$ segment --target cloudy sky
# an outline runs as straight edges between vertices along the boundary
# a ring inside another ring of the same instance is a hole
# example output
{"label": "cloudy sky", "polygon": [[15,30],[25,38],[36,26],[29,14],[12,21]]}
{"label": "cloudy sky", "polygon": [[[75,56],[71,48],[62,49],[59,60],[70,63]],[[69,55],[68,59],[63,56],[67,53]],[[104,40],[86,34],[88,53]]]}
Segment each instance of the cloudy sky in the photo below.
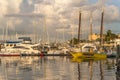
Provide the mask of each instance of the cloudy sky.
{"label": "cloudy sky", "polygon": [[[90,31],[89,29],[90,27],[90,13],[92,13],[93,19],[93,32],[95,33],[99,33],[102,8],[104,8],[104,32],[109,29],[110,29],[115,33],[120,33],[120,26],[119,28],[120,22],[120,0],[0,0],[0,32],[2,35],[3,29],[5,29],[8,25],[8,33],[11,34],[16,34],[14,33],[23,34],[31,34],[35,33],[41,37],[41,39],[43,35],[49,35],[49,38],[52,39],[52,40],[57,38],[63,40],[69,39],[72,37],[77,36],[78,22],[79,11],[81,11],[82,15],[82,25],[81,23],[82,30],[81,34],[83,39],[86,38]],[[10,16],[5,16],[8,15]]]}

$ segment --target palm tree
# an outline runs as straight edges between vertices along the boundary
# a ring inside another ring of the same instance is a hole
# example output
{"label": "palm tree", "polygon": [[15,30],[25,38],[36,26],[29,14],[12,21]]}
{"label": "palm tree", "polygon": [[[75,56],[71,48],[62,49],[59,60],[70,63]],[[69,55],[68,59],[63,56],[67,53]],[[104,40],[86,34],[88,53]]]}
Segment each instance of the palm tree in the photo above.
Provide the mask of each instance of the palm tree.
{"label": "palm tree", "polygon": [[110,42],[108,41],[113,40],[118,37],[117,36],[117,35],[111,32],[113,31],[109,30],[108,30],[105,37],[105,41]]}
{"label": "palm tree", "polygon": [[78,39],[77,38],[73,38],[70,40],[70,44],[74,44],[73,45],[78,43]]}

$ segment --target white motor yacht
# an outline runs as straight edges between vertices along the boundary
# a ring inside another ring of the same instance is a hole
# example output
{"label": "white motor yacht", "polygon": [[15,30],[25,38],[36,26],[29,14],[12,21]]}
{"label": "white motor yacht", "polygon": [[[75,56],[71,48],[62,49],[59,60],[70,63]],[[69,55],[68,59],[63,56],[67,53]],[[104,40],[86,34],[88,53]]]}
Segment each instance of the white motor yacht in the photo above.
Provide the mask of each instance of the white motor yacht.
{"label": "white motor yacht", "polygon": [[32,45],[34,44],[32,44],[28,44],[20,43],[15,46],[7,48],[9,47],[6,47],[2,49],[1,48],[1,52],[0,55],[3,56],[18,56],[22,54],[40,54],[40,51],[34,48],[35,47],[39,45],[37,44]]}

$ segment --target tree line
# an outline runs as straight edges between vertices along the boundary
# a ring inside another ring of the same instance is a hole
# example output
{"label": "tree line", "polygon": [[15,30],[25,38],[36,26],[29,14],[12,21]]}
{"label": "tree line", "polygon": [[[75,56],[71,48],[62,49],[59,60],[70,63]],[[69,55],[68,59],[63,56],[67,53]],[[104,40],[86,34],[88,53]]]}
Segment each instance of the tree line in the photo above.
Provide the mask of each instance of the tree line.
{"label": "tree line", "polygon": [[[107,30],[105,34],[103,34],[104,38],[103,37],[103,41],[107,43],[114,40],[114,39],[118,38],[118,35],[112,32],[112,30]],[[71,44],[77,44],[78,43],[78,39],[74,37],[74,39],[73,37],[70,41],[69,39],[70,43]],[[80,40],[80,42],[91,42],[88,40]],[[98,38],[94,41],[100,41],[100,38]]]}

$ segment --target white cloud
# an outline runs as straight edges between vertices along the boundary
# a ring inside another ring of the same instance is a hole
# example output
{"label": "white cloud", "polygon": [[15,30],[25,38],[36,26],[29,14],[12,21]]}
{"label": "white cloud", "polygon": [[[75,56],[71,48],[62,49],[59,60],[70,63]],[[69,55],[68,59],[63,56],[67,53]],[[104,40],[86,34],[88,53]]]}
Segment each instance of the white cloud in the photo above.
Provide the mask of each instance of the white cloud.
{"label": "white cloud", "polygon": [[14,13],[12,12],[17,13],[20,11],[19,7],[21,2],[23,1],[21,0],[7,0],[5,1],[9,3],[8,4],[7,8],[9,12],[10,13]]}
{"label": "white cloud", "polygon": [[1,9],[0,16],[1,16],[7,12],[7,7],[6,7],[8,4],[9,3],[5,0],[0,0],[0,11]]}
{"label": "white cloud", "polygon": [[72,1],[73,0],[55,0],[55,3],[60,5],[64,5],[62,4],[66,5],[70,4]]}
{"label": "white cloud", "polygon": [[[19,6],[22,0],[0,0],[0,1],[1,14],[3,15],[9,12],[12,13],[13,13],[14,10],[14,13],[19,12]],[[10,10],[11,10],[11,11],[10,12]]]}
{"label": "white cloud", "polygon": [[[119,16],[120,18],[120,12],[118,7],[113,4],[114,5],[106,5],[107,2],[109,2],[109,0],[99,0],[98,2],[94,3],[89,3],[90,0],[27,0],[30,2],[27,4],[32,5],[34,5],[34,10],[30,12],[38,13],[44,15],[46,18],[46,22],[47,26],[51,31],[49,32],[53,32],[57,29],[58,31],[58,27],[63,27],[68,28],[69,25],[74,25],[72,26],[78,27],[78,21],[80,8],[81,8],[82,16],[82,28],[83,26],[84,30],[87,30],[89,25],[90,14],[91,10],[93,14],[93,24],[96,24],[93,26],[96,26],[96,29],[100,29],[98,28],[97,28],[100,24],[101,14],[101,9],[104,5],[105,10],[104,21],[104,23],[110,22],[111,23],[116,21],[120,21]],[[0,4],[1,12],[0,14],[12,13],[16,13],[20,12],[20,4],[22,0],[0,0]],[[41,18],[43,23],[43,24],[42,24],[38,26],[43,26],[44,23],[44,18]],[[20,24],[21,21],[18,20],[18,24]],[[69,32],[71,28],[70,26],[70,29],[68,29]],[[3,20],[3,18],[0,19]],[[67,30],[66,33],[67,35]],[[30,10],[32,10],[31,8]],[[26,24],[25,26],[27,26]]]}
{"label": "white cloud", "polygon": [[119,20],[120,12],[119,13],[119,8],[114,5],[109,5],[111,6],[106,6],[105,11],[105,19],[108,21],[115,21]]}
{"label": "white cloud", "polygon": [[6,21],[7,23],[6,19],[8,18],[4,17],[5,14],[14,13],[12,12],[17,13],[19,12],[19,6],[21,2],[21,0],[0,0],[0,22],[1,26],[0,27],[5,27],[6,25]]}

